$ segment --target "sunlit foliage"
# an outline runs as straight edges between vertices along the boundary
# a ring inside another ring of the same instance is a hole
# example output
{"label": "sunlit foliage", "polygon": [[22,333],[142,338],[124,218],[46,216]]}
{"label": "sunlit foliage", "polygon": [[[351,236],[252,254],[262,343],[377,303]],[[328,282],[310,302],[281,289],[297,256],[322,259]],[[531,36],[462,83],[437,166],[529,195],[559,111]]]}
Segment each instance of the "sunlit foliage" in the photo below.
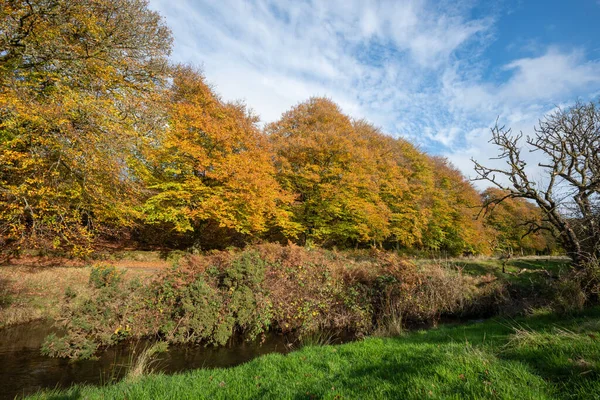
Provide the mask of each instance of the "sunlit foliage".
{"label": "sunlit foliage", "polygon": [[509,254],[514,253],[530,254],[541,253],[545,251],[552,251],[557,247],[552,235],[548,232],[549,226],[545,229],[532,230],[529,221],[536,221],[539,226],[543,226],[541,210],[533,203],[521,198],[507,198],[498,204],[493,202],[506,197],[508,193],[496,188],[487,188],[482,195],[485,203],[489,204],[485,217],[485,223],[493,229],[493,244],[496,249]]}
{"label": "sunlit foliage", "polygon": [[175,232],[191,232],[211,223],[247,235],[256,235],[278,226],[293,237],[295,233],[294,224],[290,223],[284,206],[293,199],[283,192],[275,179],[275,170],[271,162],[272,154],[266,139],[257,126],[257,118],[250,113],[242,103],[224,103],[211,90],[200,73],[189,67],[180,67],[175,70],[168,100],[169,118],[163,140],[152,156],[152,175],[148,178],[149,188],[153,194],[144,204],[143,209],[148,223],[165,223]]}
{"label": "sunlit foliage", "polygon": [[412,247],[445,252],[452,254],[488,252],[481,222],[475,219],[481,201],[478,194],[459,172],[448,164],[445,160],[429,157],[404,140],[382,134],[379,130],[363,120],[354,121],[342,113],[336,104],[325,98],[312,98],[284,114],[280,120],[267,126],[267,131],[277,153],[278,178],[284,188],[296,194],[296,201],[293,207],[294,219],[302,226],[304,241],[327,245],[357,246],[364,245],[384,246],[389,245],[399,248]]}
{"label": "sunlit foliage", "polygon": [[540,235],[518,240],[515,214],[536,212],[528,203],[514,203],[518,211],[500,209],[485,220],[476,218],[483,198],[448,161],[424,153],[404,139],[390,137],[366,121],[352,119],[328,98],[312,98],[288,110],[279,120],[264,127],[245,104],[221,100],[195,67],[170,65],[171,35],[160,16],[143,0],[49,0],[3,1],[0,10],[0,244],[3,252],[16,253],[27,248],[66,250],[77,256],[87,256],[100,241],[124,242],[185,248],[192,245],[202,249],[240,245],[264,240],[343,248],[376,247],[440,255],[486,254],[493,250],[519,247],[531,252],[546,248]]}
{"label": "sunlit foliage", "polygon": [[140,0],[31,0],[27,1],[1,1],[0,19],[0,233],[4,247],[17,250],[22,246],[71,249],[75,254],[85,254],[95,233],[117,230],[131,225],[134,211],[133,206],[139,199],[139,185],[134,178],[136,157],[154,127],[151,103],[164,77],[172,39],[160,16],[147,8],[147,2]]}

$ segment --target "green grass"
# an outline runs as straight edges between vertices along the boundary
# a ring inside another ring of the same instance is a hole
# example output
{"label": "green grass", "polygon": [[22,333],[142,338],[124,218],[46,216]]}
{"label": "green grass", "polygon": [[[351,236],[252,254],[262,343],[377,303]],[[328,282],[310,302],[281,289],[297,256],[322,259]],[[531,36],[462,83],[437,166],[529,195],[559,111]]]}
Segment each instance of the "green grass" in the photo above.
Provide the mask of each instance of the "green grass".
{"label": "green grass", "polygon": [[496,258],[468,260],[470,259],[444,261],[448,266],[460,268],[464,273],[476,276],[491,274],[504,281],[515,284],[522,285],[526,285],[545,279],[549,274],[556,277],[566,274],[570,269],[570,260],[565,257],[524,257],[510,259],[505,262],[505,273],[502,272],[502,267],[503,261]]}
{"label": "green grass", "polygon": [[550,399],[558,398],[581,399],[600,398],[600,308],[593,308],[578,316],[566,318],[548,314],[514,320],[500,319],[458,326],[444,326],[431,330],[415,332],[394,338],[369,338],[362,341],[337,346],[307,347],[287,355],[274,354],[261,357],[243,365],[229,369],[197,370],[171,376],[158,374],[103,387],[74,387],[66,391],[41,393],[33,397],[47,399],[106,399],[110,398],[135,399],[236,399],[240,398],[303,399],[317,398],[338,399],[377,399],[381,398],[414,399],[438,398],[449,399]]}

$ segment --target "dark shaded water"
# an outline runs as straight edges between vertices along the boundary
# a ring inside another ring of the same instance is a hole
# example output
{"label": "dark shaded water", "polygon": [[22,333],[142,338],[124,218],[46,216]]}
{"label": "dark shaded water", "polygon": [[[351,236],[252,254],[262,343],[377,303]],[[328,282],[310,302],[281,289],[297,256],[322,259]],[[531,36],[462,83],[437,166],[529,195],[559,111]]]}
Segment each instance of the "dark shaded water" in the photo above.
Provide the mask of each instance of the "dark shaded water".
{"label": "dark shaded water", "polygon": [[[34,393],[41,389],[57,388],[67,388],[76,383],[83,383],[99,385],[116,381],[126,374],[137,354],[150,345],[146,340],[107,349],[101,354],[99,359],[74,362],[42,356],[40,352],[40,346],[46,336],[55,330],[50,322],[39,321],[0,330],[0,399],[12,399]],[[199,368],[229,367],[243,363],[261,355],[274,352],[285,353],[295,348],[292,338],[274,334],[269,334],[263,343],[238,341],[228,346],[222,347],[187,346],[170,346],[168,352],[160,355],[152,368],[156,371],[170,373]],[[338,336],[337,343],[349,340],[342,336]]]}

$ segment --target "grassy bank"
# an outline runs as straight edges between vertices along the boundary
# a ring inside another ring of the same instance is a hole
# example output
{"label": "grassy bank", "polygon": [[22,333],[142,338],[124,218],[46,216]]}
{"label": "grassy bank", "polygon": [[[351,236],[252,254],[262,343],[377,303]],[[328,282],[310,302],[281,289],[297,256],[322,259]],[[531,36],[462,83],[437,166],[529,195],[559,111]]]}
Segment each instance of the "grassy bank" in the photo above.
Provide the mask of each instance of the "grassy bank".
{"label": "grassy bank", "polygon": [[246,398],[301,399],[321,398],[338,399],[392,398],[413,399],[434,398],[547,399],[551,398],[584,399],[600,397],[600,308],[594,308],[571,318],[546,314],[517,319],[498,318],[489,321],[458,326],[446,326],[390,338],[368,338],[362,341],[338,346],[307,347],[287,355],[275,354],[261,357],[243,365],[229,369],[197,370],[172,376],[156,374],[103,387],[74,387],[64,392],[45,392],[32,397],[39,399],[105,399],[109,398],[130,399],[154,398],[177,399],[219,398],[223,399]]}
{"label": "grassy bank", "polygon": [[[94,260],[84,261],[58,257],[26,255],[21,258],[9,260],[10,262],[0,266],[0,328],[11,325],[23,323],[43,318],[56,319],[65,303],[65,293],[67,289],[79,295],[85,295],[90,293],[89,282],[91,265],[98,261]],[[99,258],[114,265],[119,269],[128,272],[123,276],[128,280],[137,278],[144,280],[170,265],[172,259],[157,252],[120,252],[99,254]]]}
{"label": "grassy bank", "polygon": [[[0,327],[26,322],[42,318],[57,319],[68,298],[64,295],[68,291],[82,297],[93,295],[93,290],[89,287],[90,265],[99,262],[108,263],[125,272],[124,277],[125,281],[139,279],[144,283],[169,268],[181,254],[145,251],[114,251],[98,254],[99,260],[92,260],[85,262],[55,257],[26,256],[20,259],[13,259],[10,264],[0,266]],[[552,300],[556,293],[547,293],[548,284],[568,271],[568,259],[544,257],[543,258],[528,257],[509,260],[505,264],[505,273],[502,272],[502,261],[495,259],[464,259],[445,261],[419,260],[416,264],[426,268],[432,264],[437,264],[450,271],[460,271],[464,276],[486,277],[488,283],[493,280],[500,285],[505,285],[514,291],[511,300],[517,313],[530,307],[537,307]],[[377,262],[369,252],[358,253],[352,255],[350,262],[358,269],[371,269],[370,265]],[[495,314],[498,310],[491,310],[489,315]],[[299,264],[304,260],[292,260]]]}

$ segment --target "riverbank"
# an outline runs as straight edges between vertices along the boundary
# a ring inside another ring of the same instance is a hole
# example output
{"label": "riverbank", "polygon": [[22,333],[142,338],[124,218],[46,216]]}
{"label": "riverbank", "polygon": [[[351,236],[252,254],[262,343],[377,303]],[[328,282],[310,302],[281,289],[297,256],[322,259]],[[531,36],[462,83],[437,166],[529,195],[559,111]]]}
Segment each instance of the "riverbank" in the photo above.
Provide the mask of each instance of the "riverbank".
{"label": "riverbank", "polygon": [[0,266],[0,329],[9,326],[44,319],[52,320],[56,319],[65,303],[65,293],[68,289],[79,295],[89,294],[89,283],[91,266],[99,262],[109,263],[122,271],[126,271],[125,280],[138,279],[144,281],[161,271],[170,266],[179,254],[163,253],[156,251],[116,251],[96,254],[97,260],[92,259],[87,261],[57,257],[32,255],[28,254]]}
{"label": "riverbank", "polygon": [[[56,320],[66,303],[65,292],[68,290],[82,297],[90,294],[89,278],[92,264],[100,262],[108,263],[124,273],[123,277],[126,281],[138,279],[142,282],[146,282],[169,267],[185,253],[179,252],[137,251],[115,251],[98,254],[98,260],[79,261],[65,258],[30,256],[12,260],[9,264],[0,265],[0,328],[42,319]],[[417,260],[416,264],[423,265],[438,263],[451,270],[459,270],[469,276],[488,276],[502,284],[508,284],[519,290],[521,296],[524,291],[530,292],[523,300],[532,304],[519,304],[517,308],[523,309],[536,306],[536,296],[539,297],[539,288],[545,284],[549,277],[557,278],[568,271],[568,259],[561,257],[522,257],[512,259],[505,262],[492,258],[440,260]],[[501,272],[504,263],[505,273]]]}
{"label": "riverbank", "polygon": [[394,335],[408,326],[436,325],[441,321],[485,318],[497,315],[519,315],[542,307],[562,312],[582,309],[586,299],[578,282],[568,278],[566,260],[562,260],[565,276],[561,277],[560,263],[549,264],[540,259],[534,262],[541,266],[533,271],[494,268],[480,264],[467,265],[467,260],[430,260],[417,262],[390,252],[376,250],[338,251],[272,244],[263,244],[239,249],[184,256],[175,268],[164,268],[146,281],[128,278],[129,271],[107,262],[100,262],[91,267],[89,283],[81,294],[68,287],[64,294],[59,321],[63,334],[49,335],[42,347],[43,354],[60,358],[83,359],[95,357],[107,348],[122,343],[153,337],[171,344],[206,345],[225,346],[231,339],[260,340],[267,333],[292,333],[302,337],[325,331],[346,331],[358,337],[373,335]]}
{"label": "riverbank", "polygon": [[65,391],[50,391],[37,394],[31,399],[143,399],[245,399],[266,398],[289,399],[380,399],[387,398],[420,399],[428,398],[437,399],[459,398],[464,399],[587,399],[600,397],[600,308],[596,307],[574,316],[566,317],[554,314],[540,314],[518,319],[497,318],[485,322],[435,328],[390,338],[368,338],[362,341],[336,346],[307,347],[287,355],[275,354],[264,356],[237,367],[225,369],[203,369],[170,376],[157,374],[102,387],[77,386]]}

